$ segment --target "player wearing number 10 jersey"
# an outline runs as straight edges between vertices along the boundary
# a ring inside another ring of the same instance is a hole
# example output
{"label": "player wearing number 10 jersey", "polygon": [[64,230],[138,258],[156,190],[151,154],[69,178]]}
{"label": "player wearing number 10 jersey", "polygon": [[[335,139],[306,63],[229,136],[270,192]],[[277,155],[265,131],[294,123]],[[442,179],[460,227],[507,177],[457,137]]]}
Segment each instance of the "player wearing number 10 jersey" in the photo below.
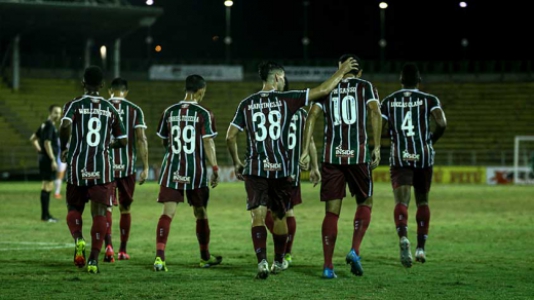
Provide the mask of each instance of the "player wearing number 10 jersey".
{"label": "player wearing number 10 jersey", "polygon": [[[425,262],[426,258],[424,248],[428,233],[430,214],[428,203],[428,195],[430,188],[432,176],[432,169],[434,162],[434,152],[433,145],[443,134],[447,125],[445,115],[439,101],[436,96],[419,91],[420,75],[416,65],[410,63],[404,66],[401,75],[401,81],[403,88],[384,99],[381,107],[382,115],[388,125],[391,139],[390,170],[394,196],[396,204],[394,211],[394,218],[400,242],[400,261],[406,267],[412,267],[412,258],[407,233],[408,207],[410,200],[411,186],[414,187],[417,210],[416,214],[418,243],[415,254],[416,261]],[[437,126],[434,132],[430,132],[431,116],[435,121]]]}
{"label": "player wearing number 10 jersey", "polygon": [[[76,244],[75,249],[74,263],[79,267],[83,267],[85,263],[85,242],[82,235],[82,215],[86,201],[91,200],[91,213],[93,217],[91,250],[87,268],[89,273],[99,273],[98,258],[106,232],[106,208],[112,205],[112,199],[114,175],[112,161],[109,148],[118,148],[126,146],[128,141],[125,129],[120,119],[119,113],[111,104],[98,94],[99,89],[103,87],[103,74],[100,68],[94,66],[86,69],[84,74],[83,83],[86,94],[65,104],[60,133],[62,160],[68,162],[67,171],[67,204],[68,210],[67,223]],[[70,138],[70,148],[66,149]],[[114,141],[110,142],[113,135]]]}
{"label": "player wearing number 10 jersey", "polygon": [[212,188],[216,187],[218,182],[218,171],[215,148],[213,140],[217,135],[213,113],[199,104],[203,100],[206,90],[206,82],[200,75],[191,75],[186,78],[186,94],[185,99],[169,107],[164,111],[158,126],[157,134],[162,138],[166,151],[162,164],[159,181],[160,187],[158,201],[164,205],[163,212],[158,222],[156,234],[156,256],[154,264],[154,271],[167,271],[165,260],[165,250],[170,228],[178,203],[184,202],[185,196],[192,207],[196,218],[196,231],[198,242],[200,246],[200,266],[205,268],[213,266],[221,263],[223,257],[211,255],[209,251],[210,231],[207,213],[207,206],[209,198],[209,190],[206,179],[208,171],[205,164],[206,157],[212,166],[213,172],[210,182]]}

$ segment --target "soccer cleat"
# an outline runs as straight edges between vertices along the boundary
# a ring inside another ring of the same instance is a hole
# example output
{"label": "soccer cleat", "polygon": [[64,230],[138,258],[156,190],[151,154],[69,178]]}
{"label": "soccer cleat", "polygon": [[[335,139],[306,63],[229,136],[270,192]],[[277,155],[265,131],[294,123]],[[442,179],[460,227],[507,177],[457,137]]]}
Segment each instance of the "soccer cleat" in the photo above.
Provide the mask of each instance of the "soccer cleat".
{"label": "soccer cleat", "polygon": [[88,273],[91,273],[96,274],[100,272],[98,265],[97,260],[89,260],[88,264],[87,265],[87,269]]}
{"label": "soccer cleat", "polygon": [[56,194],[55,193],[54,198],[59,200],[62,199],[62,195],[60,194]]}
{"label": "soccer cleat", "polygon": [[289,262],[284,258],[282,264],[282,269],[283,271],[287,270],[289,266]]}
{"label": "soccer cleat", "polygon": [[130,257],[127,253],[123,251],[119,251],[118,256],[118,260],[129,260],[130,258]]}
{"label": "soccer cleat", "polygon": [[410,268],[412,266],[413,258],[412,260],[412,255],[410,249],[410,243],[407,237],[402,237],[399,244],[400,246],[400,258],[402,265],[406,267],[406,268]]}
{"label": "soccer cleat", "polygon": [[115,262],[114,255],[114,251],[111,245],[108,245],[106,248],[106,250],[103,262],[108,262],[112,263]]}
{"label": "soccer cleat", "polygon": [[222,256],[218,256],[210,255],[210,258],[207,260],[200,260],[200,264],[199,264],[201,268],[208,268],[217,265],[221,263],[223,259]]}
{"label": "soccer cleat", "polygon": [[337,278],[337,276],[334,271],[335,270],[325,267],[323,270],[322,278],[327,279],[333,279]]}
{"label": "soccer cleat", "polygon": [[84,267],[86,263],[85,254],[85,242],[83,238],[78,238],[80,239],[76,239],[75,246],[74,259],[74,263],[77,267],[82,268]]}
{"label": "soccer cleat", "polygon": [[285,270],[283,265],[283,261],[282,263],[276,261],[275,260],[271,266],[271,270],[269,271],[273,274],[278,274]]}
{"label": "soccer cleat", "polygon": [[359,256],[356,253],[354,249],[351,249],[349,253],[347,254],[346,259],[346,263],[351,265],[351,271],[354,275],[358,276],[362,276],[363,274],[363,268],[361,264],[361,260]]}
{"label": "soccer cleat", "polygon": [[424,249],[420,248],[416,248],[415,255],[415,260],[418,262],[425,263],[426,261],[426,255]]}
{"label": "soccer cleat", "polygon": [[58,221],[57,219],[51,216],[48,217],[44,219],[41,220],[44,222],[53,223],[57,223]]}
{"label": "soccer cleat", "polygon": [[167,269],[165,261],[161,261],[163,260],[159,257],[156,257],[155,260],[153,267],[154,267],[154,271],[162,271],[166,272],[168,271],[168,267]]}
{"label": "soccer cleat", "polygon": [[256,276],[257,279],[267,279],[269,275],[269,265],[267,261],[268,260],[263,259],[259,264],[258,262],[258,272]]}

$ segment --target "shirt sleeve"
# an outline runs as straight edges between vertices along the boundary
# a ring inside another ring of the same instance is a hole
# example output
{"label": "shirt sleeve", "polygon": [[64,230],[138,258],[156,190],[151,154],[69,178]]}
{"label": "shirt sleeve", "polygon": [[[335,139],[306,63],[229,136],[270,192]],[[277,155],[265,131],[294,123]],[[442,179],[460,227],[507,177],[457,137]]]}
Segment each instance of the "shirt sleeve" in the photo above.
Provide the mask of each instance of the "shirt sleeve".
{"label": "shirt sleeve", "polygon": [[377,89],[373,87],[373,86],[369,81],[366,85],[365,90],[365,98],[366,104],[367,104],[372,101],[376,101],[379,102],[379,99]]}
{"label": "shirt sleeve", "polygon": [[54,137],[54,130],[53,126],[50,122],[46,122],[44,127],[41,133],[41,137],[44,143],[44,141],[46,141],[55,142]]}
{"label": "shirt sleeve", "polygon": [[71,101],[66,104],[65,105],[63,109],[63,115],[62,120],[65,119],[66,119],[72,122],[74,117],[75,109],[74,101]]}
{"label": "shirt sleeve", "polygon": [[389,120],[388,107],[386,99],[383,100],[380,106],[380,107],[382,118],[386,120]]}
{"label": "shirt sleeve", "polygon": [[284,92],[280,93],[280,99],[281,99],[286,102],[287,107],[291,114],[293,114],[300,108],[304,106],[308,105],[309,95],[309,89],[304,89],[306,90],[300,90]]}
{"label": "shirt sleeve", "polygon": [[137,107],[136,110],[136,118],[134,121],[134,128],[141,128],[146,129],[147,127],[145,123],[144,113],[143,112],[141,108]]}
{"label": "shirt sleeve", "polygon": [[230,124],[235,127],[237,128],[241,131],[243,131],[246,125],[245,120],[245,116],[243,107],[245,102],[246,101],[242,101],[238,107],[234,116]]}
{"label": "shirt sleeve", "polygon": [[165,111],[162,115],[159,122],[157,133],[158,136],[163,139],[168,139],[168,135],[167,116],[167,111]]}
{"label": "shirt sleeve", "polygon": [[318,106],[321,110],[325,111],[325,104],[328,100],[330,96],[330,94],[329,94],[323,97],[318,101],[314,102],[313,106],[314,105]]}
{"label": "shirt sleeve", "polygon": [[438,98],[434,96],[434,97],[429,98],[429,110],[430,112],[436,109],[441,109],[441,106],[440,102]]}
{"label": "shirt sleeve", "polygon": [[202,138],[206,138],[213,137],[217,136],[217,133],[215,125],[215,120],[214,116],[212,112],[210,112],[205,114],[205,119],[206,119],[202,126],[201,131]]}
{"label": "shirt sleeve", "polygon": [[123,139],[127,138],[127,136],[124,124],[121,120],[120,116],[116,109],[112,108],[111,110],[113,115],[112,120],[112,133],[116,140],[117,139]]}

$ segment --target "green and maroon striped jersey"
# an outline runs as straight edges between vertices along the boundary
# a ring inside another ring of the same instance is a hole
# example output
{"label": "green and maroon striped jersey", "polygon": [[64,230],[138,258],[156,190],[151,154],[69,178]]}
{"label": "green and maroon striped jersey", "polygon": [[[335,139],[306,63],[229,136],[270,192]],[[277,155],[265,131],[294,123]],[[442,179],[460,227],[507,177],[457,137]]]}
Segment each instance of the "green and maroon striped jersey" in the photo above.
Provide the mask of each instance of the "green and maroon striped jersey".
{"label": "green and maroon striped jersey", "polygon": [[143,111],[139,106],[124,98],[115,97],[108,100],[115,107],[118,112],[125,127],[127,137],[129,141],[127,147],[112,150],[114,166],[114,174],[115,178],[122,178],[134,174],[136,171],[135,167],[137,156],[136,129],[141,128],[146,129]]}
{"label": "green and maroon striped jersey", "polygon": [[95,96],[85,95],[68,102],[64,107],[64,114],[63,118],[72,121],[72,130],[68,155],[67,160],[67,182],[77,186],[88,186],[112,182],[114,178],[112,159],[109,147],[112,137],[116,139],[122,139],[127,137],[125,128],[116,109],[107,101],[103,97]]}
{"label": "green and maroon striped jersey", "polygon": [[268,178],[279,178],[288,177],[290,174],[289,160],[287,150],[287,139],[283,134],[294,113],[301,107],[307,105],[309,89],[304,90],[281,92],[273,90],[271,91],[261,91],[251,95],[242,101],[240,103],[231,124],[242,131],[246,129],[247,135],[247,151],[243,175],[250,175]]}
{"label": "green and maroon striped jersey", "polygon": [[357,78],[352,77],[344,79],[332,90],[330,94],[315,104],[319,106],[323,111],[324,115],[324,132],[323,155],[323,162],[331,164],[346,165],[368,163],[370,160],[370,154],[367,145],[367,141],[368,137],[366,120],[367,116],[367,105],[372,101],[379,101],[377,92],[370,82]]}
{"label": "green and maroon striped jersey", "polygon": [[308,113],[304,108],[300,108],[291,118],[291,120],[287,129],[287,146],[290,163],[289,171],[291,176],[293,180],[292,182],[293,186],[298,186],[300,183],[300,176],[301,170],[299,165],[303,139],[304,127]]}
{"label": "green and maroon striped jersey", "polygon": [[193,101],[185,101],[185,100],[167,108],[163,113],[159,124],[157,134],[163,139],[168,139],[168,144],[161,168],[159,184],[163,186],[179,190],[192,190],[207,186],[207,171],[205,161],[206,157],[204,149],[204,138],[214,138],[217,134],[215,126],[215,120],[212,112]]}
{"label": "green and maroon striped jersey", "polygon": [[390,165],[400,167],[406,167],[425,168],[434,165],[434,150],[432,144],[430,132],[430,123],[431,111],[437,109],[441,109],[440,102],[436,96],[421,92],[416,89],[402,89],[385,98],[381,105],[381,109],[382,117],[388,121],[389,129],[389,133],[391,138]]}

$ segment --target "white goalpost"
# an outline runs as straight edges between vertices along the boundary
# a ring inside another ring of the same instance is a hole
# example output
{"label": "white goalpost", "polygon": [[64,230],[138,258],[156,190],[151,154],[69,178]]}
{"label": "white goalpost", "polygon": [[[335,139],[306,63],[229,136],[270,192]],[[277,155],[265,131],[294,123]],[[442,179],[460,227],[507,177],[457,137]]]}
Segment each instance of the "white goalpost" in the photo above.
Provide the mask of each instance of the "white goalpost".
{"label": "white goalpost", "polygon": [[534,179],[530,178],[529,174],[533,171],[532,167],[534,163],[532,160],[534,158],[532,155],[534,152],[534,147],[530,147],[530,152],[527,147],[526,149],[521,149],[521,145],[525,145],[525,142],[534,142],[534,136],[515,136],[514,147],[514,164],[513,168],[514,184],[534,184]]}

